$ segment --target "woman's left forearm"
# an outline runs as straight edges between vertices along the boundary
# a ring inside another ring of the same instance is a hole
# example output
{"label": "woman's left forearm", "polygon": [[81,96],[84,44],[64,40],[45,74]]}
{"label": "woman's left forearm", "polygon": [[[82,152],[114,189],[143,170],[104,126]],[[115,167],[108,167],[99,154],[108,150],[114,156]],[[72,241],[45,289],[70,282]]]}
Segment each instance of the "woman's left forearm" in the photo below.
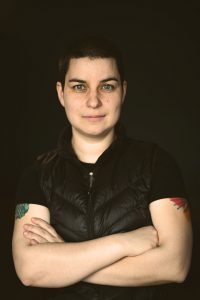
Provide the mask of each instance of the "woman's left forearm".
{"label": "woman's left forearm", "polygon": [[135,286],[156,285],[163,284],[171,282],[180,282],[184,281],[187,272],[182,267],[179,258],[173,253],[163,247],[157,247],[142,254],[134,257],[126,257],[91,275],[83,280],[90,283],[107,285],[120,286]]}

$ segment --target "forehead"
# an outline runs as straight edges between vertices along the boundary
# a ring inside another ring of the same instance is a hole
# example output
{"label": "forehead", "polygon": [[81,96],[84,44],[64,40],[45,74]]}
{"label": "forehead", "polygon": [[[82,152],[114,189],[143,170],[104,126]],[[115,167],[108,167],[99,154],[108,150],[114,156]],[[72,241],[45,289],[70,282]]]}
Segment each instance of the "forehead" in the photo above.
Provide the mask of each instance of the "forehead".
{"label": "forehead", "polygon": [[70,59],[69,66],[66,76],[66,79],[69,79],[73,77],[77,77],[81,79],[93,78],[98,77],[99,79],[103,79],[108,76],[114,77],[119,77],[119,74],[116,62],[114,58],[93,58],[85,57],[83,58],[74,58]]}

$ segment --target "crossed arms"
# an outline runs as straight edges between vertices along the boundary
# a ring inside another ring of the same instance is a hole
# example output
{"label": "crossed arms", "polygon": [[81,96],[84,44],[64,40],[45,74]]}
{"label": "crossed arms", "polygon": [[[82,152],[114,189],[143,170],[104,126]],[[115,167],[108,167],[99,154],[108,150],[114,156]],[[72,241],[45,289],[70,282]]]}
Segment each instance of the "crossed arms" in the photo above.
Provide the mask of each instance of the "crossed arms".
{"label": "crossed arms", "polygon": [[69,243],[64,241],[56,232],[49,223],[50,218],[48,209],[43,206],[33,204],[29,204],[26,214],[20,218],[16,219],[13,236],[13,257],[16,271],[23,284],[40,287],[64,287],[82,281],[99,284],[122,286],[137,286],[161,284],[171,282],[181,282],[185,280],[189,269],[191,257],[192,245],[192,229],[186,200],[179,198],[167,198],[154,201],[150,205],[150,211],[154,227],[149,226],[125,233],[119,233],[104,237],[84,242],[76,243]]}

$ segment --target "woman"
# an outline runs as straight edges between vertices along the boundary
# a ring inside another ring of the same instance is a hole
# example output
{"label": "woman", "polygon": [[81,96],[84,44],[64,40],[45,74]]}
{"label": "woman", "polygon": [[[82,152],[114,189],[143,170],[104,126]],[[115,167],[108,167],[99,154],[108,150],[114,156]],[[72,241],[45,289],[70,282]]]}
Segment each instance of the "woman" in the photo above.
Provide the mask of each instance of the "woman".
{"label": "woman", "polygon": [[17,194],[16,220],[13,236],[13,255],[16,271],[23,284],[32,286],[56,288],[52,295],[52,299],[153,299],[154,286],[172,282],[184,282],[190,265],[192,242],[192,232],[188,206],[181,177],[173,160],[167,153],[154,143],[138,141],[127,137],[124,128],[119,119],[127,88],[127,83],[124,79],[122,59],[120,53],[109,41],[99,38],[88,38],[76,42],[69,47],[61,58],[59,64],[59,79],[56,86],[59,100],[64,109],[69,122],[59,136],[57,148],[38,157],[31,167],[26,169],[19,183]]}

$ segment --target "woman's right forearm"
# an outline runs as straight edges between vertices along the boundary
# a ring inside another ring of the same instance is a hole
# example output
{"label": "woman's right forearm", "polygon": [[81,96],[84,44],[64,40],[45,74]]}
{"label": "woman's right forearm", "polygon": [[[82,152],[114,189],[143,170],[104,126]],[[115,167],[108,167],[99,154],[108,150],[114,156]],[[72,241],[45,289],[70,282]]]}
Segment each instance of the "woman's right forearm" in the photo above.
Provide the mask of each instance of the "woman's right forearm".
{"label": "woman's right forearm", "polygon": [[79,281],[97,271],[113,263],[126,256],[125,250],[123,247],[122,238],[122,234],[114,234],[112,235],[88,241],[76,243],[48,243],[31,246],[27,245],[20,249],[20,241],[13,241],[13,247],[15,267],[19,277],[25,285],[28,285],[40,287],[62,287],[74,284]]}

